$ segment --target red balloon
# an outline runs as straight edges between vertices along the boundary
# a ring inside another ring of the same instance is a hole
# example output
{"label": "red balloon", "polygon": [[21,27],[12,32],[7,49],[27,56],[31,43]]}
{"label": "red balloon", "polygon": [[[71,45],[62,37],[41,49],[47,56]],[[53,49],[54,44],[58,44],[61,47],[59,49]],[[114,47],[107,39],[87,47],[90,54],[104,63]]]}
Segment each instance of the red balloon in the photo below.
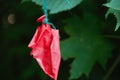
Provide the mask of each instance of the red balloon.
{"label": "red balloon", "polygon": [[[42,25],[38,26],[38,27],[31,41],[28,46],[30,48],[32,48],[32,50],[30,54],[33,55],[33,56],[41,67],[46,74],[55,80],[57,80],[58,72],[60,64],[61,57],[60,53],[60,49],[59,34],[59,30],[55,29],[52,29],[49,24],[43,23]],[[43,22],[45,18],[45,15],[41,16],[41,17],[37,19],[37,22]]]}

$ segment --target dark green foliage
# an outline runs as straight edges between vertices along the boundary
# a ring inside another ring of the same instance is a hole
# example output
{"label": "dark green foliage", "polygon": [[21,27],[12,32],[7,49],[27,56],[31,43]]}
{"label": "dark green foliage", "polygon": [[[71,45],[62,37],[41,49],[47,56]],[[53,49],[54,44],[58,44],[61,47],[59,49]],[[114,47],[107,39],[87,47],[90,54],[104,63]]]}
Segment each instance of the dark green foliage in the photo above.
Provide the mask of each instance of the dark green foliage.
{"label": "dark green foliage", "polygon": [[[54,6],[59,6],[53,8],[49,7],[50,13],[49,18],[50,22],[54,23],[57,28],[60,29],[61,45],[61,51],[62,59],[59,73],[58,80],[119,80],[120,78],[119,73],[120,75],[120,57],[119,59],[120,53],[120,28],[119,30],[120,22],[120,4],[119,6],[120,1],[118,0],[111,0],[111,1],[107,3],[107,0],[72,0],[71,4],[75,5],[69,6],[70,4],[66,3],[66,0],[53,0],[47,5],[50,6],[54,4]],[[1,7],[0,14],[0,36],[1,48],[0,46],[1,54],[1,58],[0,73],[1,71],[0,79],[3,80],[52,80],[52,79],[46,76],[37,63],[29,54],[31,50],[27,48],[27,46],[33,35],[36,29],[39,24],[36,23],[36,19],[40,16],[43,15],[43,11],[41,6],[38,5],[43,5],[42,4],[42,0],[5,0],[7,1],[1,0],[0,3],[0,9]],[[116,26],[116,32],[114,32],[115,24]],[[106,14],[107,18],[105,20],[105,16]],[[58,5],[61,3],[63,5]],[[58,13],[56,14],[51,14],[53,13]],[[55,2],[56,4],[53,3]],[[70,10],[67,9],[72,9]],[[60,11],[65,11],[63,12]]]}
{"label": "dark green foliage", "polygon": [[72,79],[77,78],[83,74],[84,74],[88,75],[91,70],[93,66],[96,62],[99,62],[101,66],[103,66],[104,69],[108,58],[112,57],[111,56],[112,47],[110,43],[104,39],[100,33],[100,26],[97,24],[100,24],[96,17],[92,15],[88,14],[83,15],[84,19],[80,20],[79,21],[78,16],[72,17],[67,20],[66,20],[68,24],[64,27],[67,29],[65,29],[68,34],[70,34],[70,38],[69,38],[65,40],[61,41],[61,51],[63,59],[65,59],[65,60],[69,58],[75,58],[72,64],[71,65],[71,71],[70,69],[71,77]]}

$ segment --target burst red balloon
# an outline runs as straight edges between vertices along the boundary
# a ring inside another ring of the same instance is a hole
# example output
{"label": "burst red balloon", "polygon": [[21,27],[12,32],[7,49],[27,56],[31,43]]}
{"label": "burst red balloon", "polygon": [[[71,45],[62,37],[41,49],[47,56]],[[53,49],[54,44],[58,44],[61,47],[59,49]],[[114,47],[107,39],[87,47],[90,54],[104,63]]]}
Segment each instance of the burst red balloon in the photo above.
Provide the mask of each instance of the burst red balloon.
{"label": "burst red balloon", "polygon": [[[28,46],[30,48],[32,48],[32,50],[30,54],[33,55],[33,56],[41,67],[46,74],[55,80],[57,80],[58,72],[60,64],[61,55],[60,54],[60,50],[59,35],[59,30],[53,29],[51,28],[49,24],[47,24],[43,23],[42,25],[38,26],[38,27],[31,41]],[[36,20],[38,21],[36,22],[43,22],[45,18],[44,14],[43,16],[42,16]]]}

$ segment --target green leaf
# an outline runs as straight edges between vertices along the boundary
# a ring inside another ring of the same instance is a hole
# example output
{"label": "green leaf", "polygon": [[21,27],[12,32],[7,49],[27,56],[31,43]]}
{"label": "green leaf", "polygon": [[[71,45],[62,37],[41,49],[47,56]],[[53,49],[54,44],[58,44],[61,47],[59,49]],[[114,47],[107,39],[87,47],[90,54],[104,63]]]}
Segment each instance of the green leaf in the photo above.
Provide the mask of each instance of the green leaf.
{"label": "green leaf", "polygon": [[28,2],[29,1],[33,1],[31,0],[22,0],[21,3]]}
{"label": "green leaf", "polygon": [[116,18],[117,21],[115,31],[118,30],[119,26],[120,28],[120,10],[117,10],[110,8],[106,14],[106,16],[107,18],[109,14],[112,13],[113,13]]}
{"label": "green leaf", "polygon": [[105,6],[118,10],[120,10],[120,0],[111,0],[110,2],[105,4]]}
{"label": "green leaf", "polygon": [[[81,0],[47,0],[47,7],[50,11],[50,14],[58,13],[59,12],[71,9],[72,8],[79,4],[79,3],[83,1]],[[42,1],[44,0],[32,0],[32,2],[34,2],[38,5],[43,6],[43,2]],[[28,0],[24,0],[22,2],[26,1]]]}
{"label": "green leaf", "polygon": [[88,75],[91,70],[93,66],[96,62],[99,62],[104,69],[106,64],[107,60],[111,55],[111,53],[112,47],[110,43],[104,39],[100,33],[99,28],[101,26],[98,26],[99,24],[95,16],[87,14],[84,18],[84,20],[81,20],[77,17],[79,16],[72,17],[65,21],[68,24],[65,27],[66,32],[71,36],[68,39],[61,41],[61,48],[62,58],[65,60],[70,58],[74,58],[74,60],[71,65],[70,75],[71,73],[70,79],[74,79],[79,77],[83,74],[84,74]]}
{"label": "green leaf", "polygon": [[107,13],[105,14],[107,15],[111,13],[113,13],[115,16],[117,20],[117,22],[116,26],[115,31],[118,30],[119,26],[120,28],[120,0],[112,0],[108,3],[104,4],[105,6],[109,7],[109,9]]}

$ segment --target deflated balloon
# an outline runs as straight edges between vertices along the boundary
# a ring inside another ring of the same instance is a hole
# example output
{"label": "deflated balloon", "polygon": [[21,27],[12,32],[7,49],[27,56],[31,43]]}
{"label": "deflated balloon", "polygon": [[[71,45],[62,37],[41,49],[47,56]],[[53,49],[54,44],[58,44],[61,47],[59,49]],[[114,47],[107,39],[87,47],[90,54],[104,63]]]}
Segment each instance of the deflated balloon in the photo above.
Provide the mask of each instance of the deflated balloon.
{"label": "deflated balloon", "polygon": [[[31,41],[28,46],[30,48],[32,48],[32,50],[30,54],[33,55],[33,56],[36,60],[45,73],[49,76],[55,80],[57,80],[58,72],[60,64],[61,55],[60,54],[60,49],[59,34],[59,30],[55,29],[52,29],[50,25],[45,23],[41,24],[43,25],[38,26],[38,27]],[[45,18],[44,14],[43,16],[42,16],[36,20],[38,21],[36,22],[43,22]]]}

